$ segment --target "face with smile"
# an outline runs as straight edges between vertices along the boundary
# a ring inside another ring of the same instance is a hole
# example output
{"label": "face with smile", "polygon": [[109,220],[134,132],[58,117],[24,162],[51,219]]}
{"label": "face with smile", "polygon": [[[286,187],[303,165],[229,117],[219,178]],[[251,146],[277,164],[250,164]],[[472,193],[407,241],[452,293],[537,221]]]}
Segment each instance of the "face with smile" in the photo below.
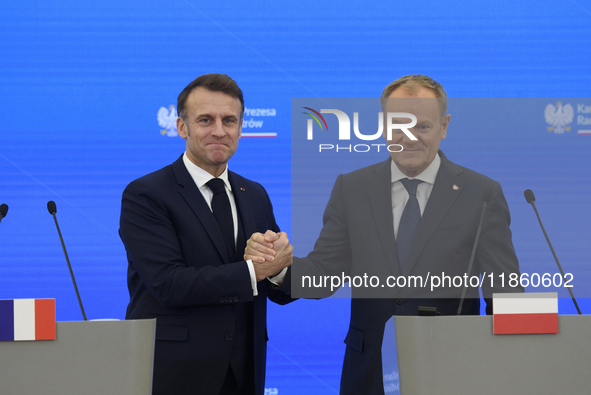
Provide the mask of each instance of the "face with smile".
{"label": "face with smile", "polygon": [[222,92],[215,92],[199,86],[193,90],[187,98],[185,106],[186,110],[186,122],[179,117],[177,121],[177,129],[180,136],[186,140],[188,158],[195,164],[216,177],[220,175],[225,169],[228,161],[236,151],[241,133],[241,103],[239,99]]}
{"label": "face with smile", "polygon": [[[391,156],[400,171],[409,177],[415,177],[425,170],[434,159],[439,149],[441,140],[445,138],[450,118],[450,115],[442,115],[437,98],[433,90],[421,86],[412,93],[403,86],[401,86],[390,93],[384,107],[384,112],[406,112],[415,115],[417,119],[417,124],[410,131],[418,140],[412,140],[400,130],[393,130],[392,139],[387,144],[399,144],[403,146],[403,152],[392,152]],[[394,123],[404,124],[409,122],[409,118],[395,118]]]}

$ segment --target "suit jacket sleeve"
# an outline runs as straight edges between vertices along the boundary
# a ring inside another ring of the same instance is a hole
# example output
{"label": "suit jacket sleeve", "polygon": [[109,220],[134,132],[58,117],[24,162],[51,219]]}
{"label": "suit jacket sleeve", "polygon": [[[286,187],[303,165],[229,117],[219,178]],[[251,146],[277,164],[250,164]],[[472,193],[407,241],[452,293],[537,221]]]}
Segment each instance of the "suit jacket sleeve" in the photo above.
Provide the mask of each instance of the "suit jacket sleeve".
{"label": "suit jacket sleeve", "polygon": [[340,287],[332,287],[330,281],[322,286],[309,286],[313,283],[329,276],[341,277],[350,275],[352,260],[351,245],[349,237],[349,227],[345,211],[345,204],[343,190],[343,174],[337,177],[323,215],[323,226],[312,251],[304,258],[295,258],[292,267],[292,292],[295,297],[316,298],[325,298],[335,293]]}
{"label": "suit jacket sleeve", "polygon": [[[523,288],[519,284],[516,288],[508,285],[509,276],[513,273],[519,274],[519,267],[512,241],[512,234],[510,228],[511,219],[509,209],[500,184],[494,181],[491,191],[491,198],[487,206],[474,265],[479,268],[480,274],[484,276],[483,283],[483,296],[487,304],[487,314],[492,314],[492,293],[513,292],[523,292]],[[500,274],[504,275],[505,280],[503,288],[501,285]],[[490,277],[492,272],[492,281]]]}

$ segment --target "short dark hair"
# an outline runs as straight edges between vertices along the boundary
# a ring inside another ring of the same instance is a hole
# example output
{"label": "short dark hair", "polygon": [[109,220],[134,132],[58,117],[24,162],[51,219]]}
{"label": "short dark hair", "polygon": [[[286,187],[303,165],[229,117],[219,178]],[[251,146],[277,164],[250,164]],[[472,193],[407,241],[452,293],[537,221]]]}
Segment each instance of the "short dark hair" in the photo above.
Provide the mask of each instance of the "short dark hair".
{"label": "short dark hair", "polygon": [[187,98],[194,89],[201,87],[213,92],[221,92],[230,95],[231,97],[238,98],[242,106],[240,116],[241,119],[244,112],[244,104],[243,93],[235,81],[230,77],[225,74],[212,73],[210,74],[205,74],[198,77],[185,87],[179,95],[177,101],[177,115],[187,123],[186,115],[187,117],[185,106]]}
{"label": "short dark hair", "polygon": [[402,87],[412,94],[416,93],[421,86],[432,90],[439,101],[442,116],[445,116],[447,109],[447,95],[445,90],[441,84],[428,76],[419,74],[414,74],[401,77],[386,86],[383,91],[381,97],[382,106],[386,98],[395,90]]}

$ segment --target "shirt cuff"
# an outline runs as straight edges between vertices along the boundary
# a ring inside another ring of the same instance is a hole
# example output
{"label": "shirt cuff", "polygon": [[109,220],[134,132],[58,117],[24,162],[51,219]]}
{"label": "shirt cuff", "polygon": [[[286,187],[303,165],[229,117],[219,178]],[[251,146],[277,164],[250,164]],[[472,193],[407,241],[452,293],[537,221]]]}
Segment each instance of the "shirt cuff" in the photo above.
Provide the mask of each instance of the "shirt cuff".
{"label": "shirt cuff", "polygon": [[288,269],[286,266],[279,274],[273,277],[267,277],[268,280],[273,284],[277,286],[281,286],[284,281],[286,273]]}
{"label": "shirt cuff", "polygon": [[253,292],[253,296],[258,296],[258,291],[256,278],[256,274],[254,269],[253,262],[250,260],[246,260],[251,280],[251,284]]}

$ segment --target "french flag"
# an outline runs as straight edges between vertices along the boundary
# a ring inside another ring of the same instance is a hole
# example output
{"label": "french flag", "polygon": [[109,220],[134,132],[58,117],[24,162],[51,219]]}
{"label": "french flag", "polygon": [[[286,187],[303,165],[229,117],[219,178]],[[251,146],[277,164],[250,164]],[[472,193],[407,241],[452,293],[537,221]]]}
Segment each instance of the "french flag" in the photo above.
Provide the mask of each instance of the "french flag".
{"label": "french flag", "polygon": [[56,340],[55,305],[55,299],[16,299],[12,300],[0,300],[0,341],[21,341],[52,340]]}
{"label": "french flag", "polygon": [[493,294],[493,318],[494,334],[553,334],[558,333],[558,306],[557,293],[515,293]]}

